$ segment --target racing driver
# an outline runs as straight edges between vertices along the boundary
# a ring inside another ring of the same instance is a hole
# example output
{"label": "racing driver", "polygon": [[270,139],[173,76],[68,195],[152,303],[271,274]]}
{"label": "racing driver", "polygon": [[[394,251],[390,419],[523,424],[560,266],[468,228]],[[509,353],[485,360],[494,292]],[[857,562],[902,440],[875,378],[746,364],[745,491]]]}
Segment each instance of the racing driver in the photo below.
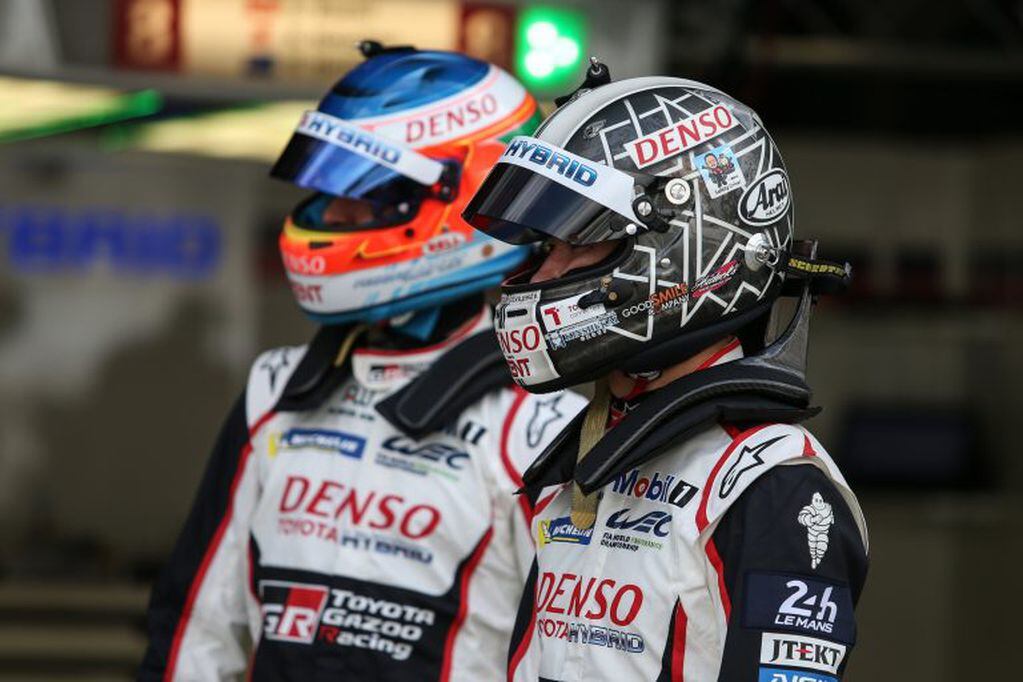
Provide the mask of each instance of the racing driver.
{"label": "racing driver", "polygon": [[[854,611],[867,571],[867,532],[856,498],[820,442],[799,423],[816,414],[804,376],[809,313],[816,295],[841,290],[849,277],[848,267],[817,258],[815,242],[793,240],[793,198],[783,158],[755,112],[715,88],[679,78],[647,77],[611,82],[606,67],[594,61],[585,84],[543,123],[535,137],[515,137],[463,214],[472,225],[511,244],[544,241],[548,252],[541,266],[505,282],[495,318],[497,333],[516,383],[537,395],[590,381],[596,385],[589,407],[556,437],[523,476],[532,503],[538,552],[521,607],[510,652],[509,679],[520,680],[541,681],[833,682],[842,676],[856,638]],[[769,324],[771,310],[782,295],[796,299],[796,313],[787,324]],[[715,176],[703,161],[710,154],[730,162]]]}
{"label": "racing driver", "polygon": [[519,265],[528,252],[477,233],[459,217],[466,202],[504,148],[503,137],[534,130],[537,104],[517,81],[493,65],[452,53],[387,47],[368,41],[360,46],[366,60],[340,80],[302,120],[271,174],[313,191],[289,216],[279,242],[296,300],[321,326],[308,346],[271,350],[255,360],[246,389],[226,420],[180,539],[152,594],[148,618],[150,640],[139,679],[192,680],[245,679],[260,680],[494,680],[503,678],[516,607],[534,552],[526,498],[516,499],[521,471],[584,403],[571,393],[536,397],[511,385],[481,292]]}

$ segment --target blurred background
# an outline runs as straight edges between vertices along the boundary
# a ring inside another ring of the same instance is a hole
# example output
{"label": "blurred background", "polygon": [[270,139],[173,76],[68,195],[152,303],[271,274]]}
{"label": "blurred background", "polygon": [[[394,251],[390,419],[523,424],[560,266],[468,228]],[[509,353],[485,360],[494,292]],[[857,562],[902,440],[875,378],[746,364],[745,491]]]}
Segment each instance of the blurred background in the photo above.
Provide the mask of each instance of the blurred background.
{"label": "blurred background", "polygon": [[0,0],[0,680],[114,680],[131,678],[144,646],[142,623],[147,591],[184,518],[218,426],[260,348],[307,341],[313,329],[292,303],[276,253],[276,236],[297,192],[266,174],[300,116],[358,57],[357,40],[462,50],[512,69],[546,104],[578,83],[589,53],[601,57],[617,78],[655,73],[689,77],[715,84],[758,110],[786,156],[797,202],[797,234],[822,238],[823,255],[852,261],[856,285],[845,299],[822,302],[814,321],[810,379],[824,412],[810,425],[835,454],[861,497],[872,531],[872,570],[860,611],[860,639],[847,680],[1009,679],[1023,605],[1023,470],[1018,393],[1023,386],[1023,119],[1023,0],[560,0],[556,2],[417,0]]}

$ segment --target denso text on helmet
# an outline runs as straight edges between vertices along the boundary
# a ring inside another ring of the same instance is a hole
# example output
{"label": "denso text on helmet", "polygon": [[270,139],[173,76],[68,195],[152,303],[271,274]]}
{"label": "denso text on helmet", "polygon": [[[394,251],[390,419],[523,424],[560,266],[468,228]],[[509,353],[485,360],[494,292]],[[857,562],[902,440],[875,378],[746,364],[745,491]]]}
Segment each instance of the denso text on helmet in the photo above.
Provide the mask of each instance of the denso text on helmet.
{"label": "denso text on helmet", "polygon": [[495,96],[491,93],[486,93],[481,97],[470,99],[464,103],[423,118],[412,119],[406,123],[406,143],[414,143],[420,141],[424,138],[433,138],[445,136],[462,130],[475,124],[485,117],[489,117],[497,112],[498,104]]}
{"label": "denso text on helmet", "polygon": [[625,145],[637,167],[642,168],[682,153],[734,127],[738,124],[731,112],[726,106],[719,104],[709,109],[688,117],[669,126],[632,141]]}

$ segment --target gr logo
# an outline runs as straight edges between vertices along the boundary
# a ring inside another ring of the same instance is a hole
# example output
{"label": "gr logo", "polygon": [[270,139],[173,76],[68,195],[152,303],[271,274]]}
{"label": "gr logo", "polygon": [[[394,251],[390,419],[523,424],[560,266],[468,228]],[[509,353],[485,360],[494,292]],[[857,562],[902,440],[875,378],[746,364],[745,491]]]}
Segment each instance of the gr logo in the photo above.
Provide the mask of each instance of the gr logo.
{"label": "gr logo", "polygon": [[320,617],[328,598],[328,589],[324,586],[278,581],[260,581],[260,588],[264,635],[267,639],[312,644],[320,621]]}

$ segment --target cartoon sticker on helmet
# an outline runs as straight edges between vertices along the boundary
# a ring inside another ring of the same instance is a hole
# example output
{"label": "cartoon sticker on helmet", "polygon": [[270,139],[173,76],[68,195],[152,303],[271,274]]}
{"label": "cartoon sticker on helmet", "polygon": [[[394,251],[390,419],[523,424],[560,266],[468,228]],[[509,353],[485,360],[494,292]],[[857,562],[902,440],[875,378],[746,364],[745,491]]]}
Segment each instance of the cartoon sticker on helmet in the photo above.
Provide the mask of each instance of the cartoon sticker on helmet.
{"label": "cartoon sticker on helmet", "polygon": [[700,173],[709,194],[713,199],[745,186],[745,180],[735,154],[729,145],[725,144],[700,153],[692,153],[693,165]]}

